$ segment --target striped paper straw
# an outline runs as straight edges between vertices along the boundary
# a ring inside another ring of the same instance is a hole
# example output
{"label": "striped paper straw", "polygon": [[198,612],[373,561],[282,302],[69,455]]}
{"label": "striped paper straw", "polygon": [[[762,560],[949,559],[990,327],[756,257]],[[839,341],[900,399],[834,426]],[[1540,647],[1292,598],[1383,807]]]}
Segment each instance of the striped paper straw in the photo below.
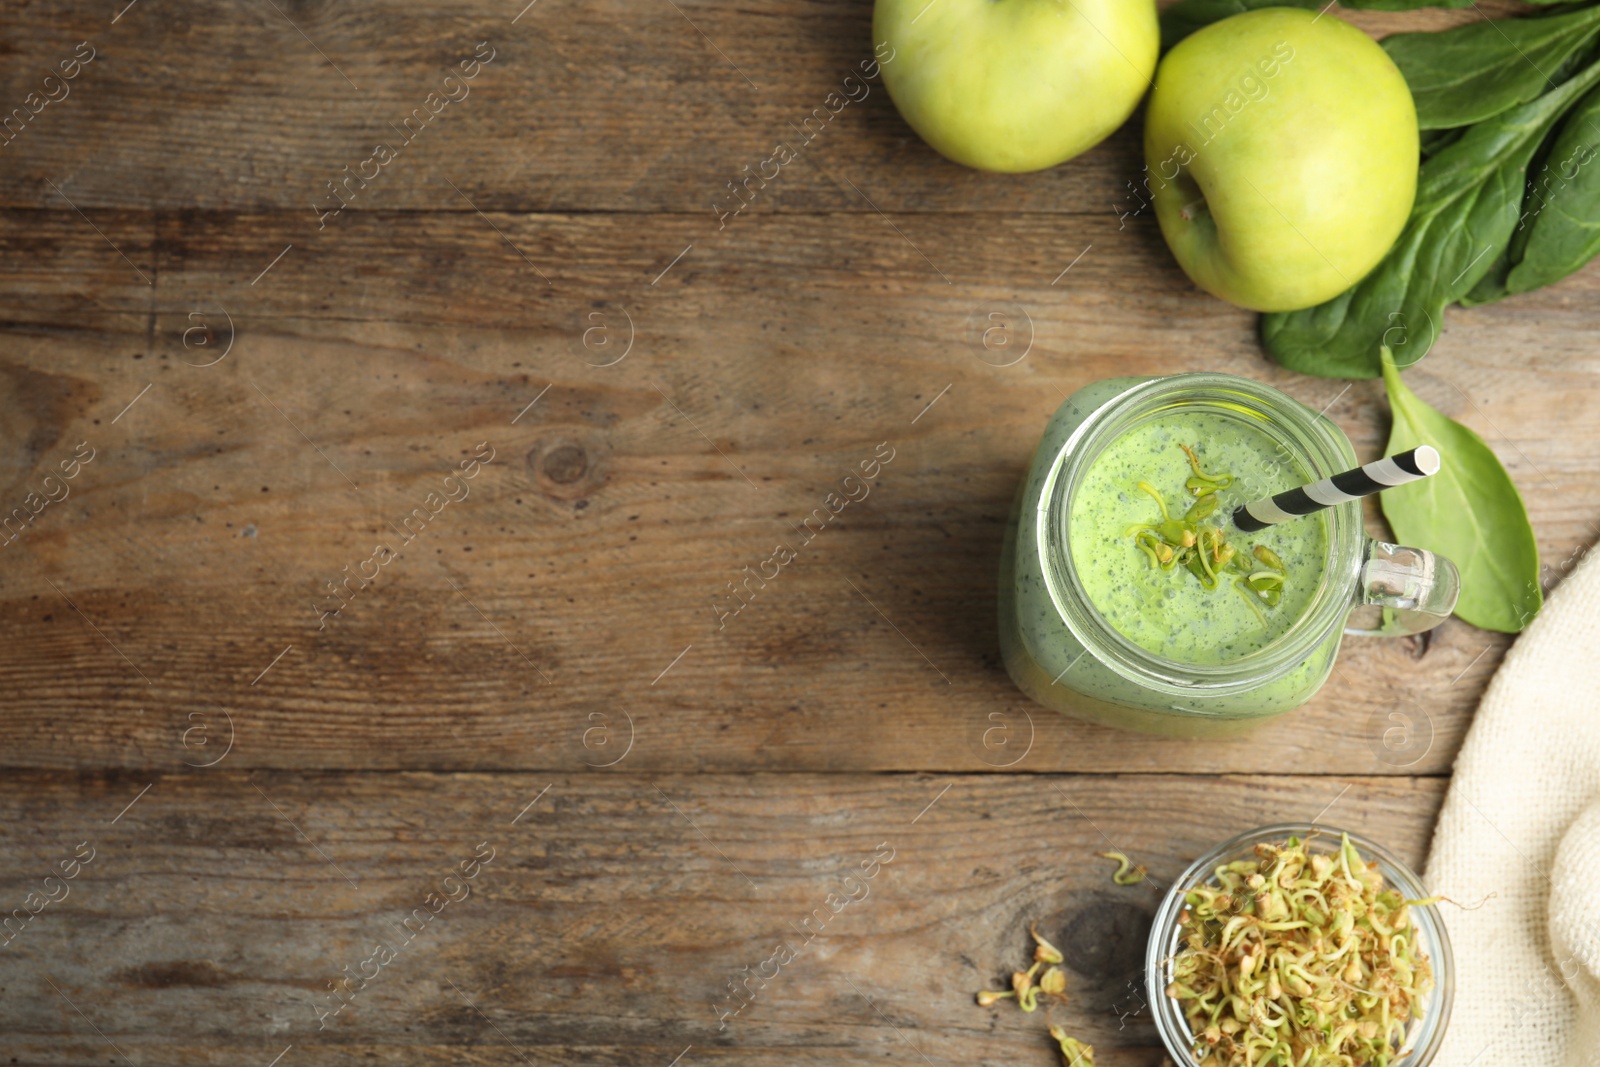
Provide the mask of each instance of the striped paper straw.
{"label": "striped paper straw", "polygon": [[1234,525],[1241,531],[1252,532],[1342,503],[1378,493],[1383,490],[1416,481],[1437,473],[1441,464],[1440,454],[1431,446],[1424,445],[1408,451],[1387,457],[1309,485],[1295,488],[1240,506],[1233,514]]}

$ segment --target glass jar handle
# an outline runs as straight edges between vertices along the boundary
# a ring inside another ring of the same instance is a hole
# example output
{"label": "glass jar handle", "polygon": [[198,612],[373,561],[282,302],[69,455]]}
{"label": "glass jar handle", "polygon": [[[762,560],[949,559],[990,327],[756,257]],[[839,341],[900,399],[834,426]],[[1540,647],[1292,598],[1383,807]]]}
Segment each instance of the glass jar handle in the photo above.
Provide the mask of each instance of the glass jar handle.
{"label": "glass jar handle", "polygon": [[1353,612],[1345,631],[1349,634],[1391,636],[1419,633],[1434,628],[1450,616],[1456,604],[1460,590],[1459,572],[1451,560],[1429,551],[1381,542],[1368,538],[1362,563],[1357,604],[1367,607]]}

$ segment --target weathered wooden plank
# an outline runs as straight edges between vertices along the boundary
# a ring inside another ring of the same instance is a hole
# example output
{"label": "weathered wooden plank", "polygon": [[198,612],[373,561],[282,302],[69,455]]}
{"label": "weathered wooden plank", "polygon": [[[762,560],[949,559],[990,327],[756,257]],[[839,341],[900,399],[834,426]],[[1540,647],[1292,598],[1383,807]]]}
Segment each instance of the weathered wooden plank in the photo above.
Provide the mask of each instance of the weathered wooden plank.
{"label": "weathered wooden plank", "polygon": [[[39,267],[0,277],[13,318],[3,372],[3,490],[12,507],[82,441],[98,456],[6,553],[0,573],[7,674],[0,711],[10,765],[175,767],[202,759],[177,742],[192,713],[236,719],[236,766],[574,768],[611,759],[583,745],[594,712],[639,730],[625,768],[1148,770],[1442,772],[1507,641],[1451,621],[1427,645],[1351,641],[1339,676],[1313,705],[1266,730],[1266,744],[1143,741],[1027,710],[998,665],[993,625],[996,555],[1015,484],[1050,410],[1073,389],[1106,375],[1217,368],[1268,379],[1336,418],[1368,456],[1387,435],[1381,387],[1290,376],[1260,356],[1249,316],[1182,286],[1154,234],[1083,222],[1067,241],[1041,217],[901,219],[901,228],[953,276],[946,287],[914,248],[874,215],[754,218],[736,239],[685,258],[650,286],[698,224],[671,217],[474,216],[356,216],[324,247],[296,248],[251,285],[281,248],[270,217],[162,216],[153,248],[155,299],[109,248],[60,252],[125,274],[79,313],[78,294],[32,286]],[[1525,492],[1552,583],[1594,537],[1597,348],[1583,312],[1600,276],[1589,270],[1554,289],[1453,316],[1436,353],[1408,376],[1421,395],[1486,436]],[[895,453],[871,490],[733,618],[729,589],[882,442]],[[328,583],[357,570],[483,441],[497,457],[374,584],[323,626]],[[990,309],[1009,316],[1023,360],[981,345]],[[13,213],[6,224],[66,234],[82,219]],[[1390,752],[1394,710],[1413,721],[1418,741]],[[496,228],[555,279],[542,284]]]}
{"label": "weathered wooden plank", "polygon": [[[567,0],[372,4],[353,10],[318,2],[237,4],[220,9],[188,1],[174,4],[104,8],[25,5],[10,14],[12,53],[0,79],[0,115],[21,109],[1,138],[8,164],[0,178],[0,207],[65,206],[63,196],[84,207],[291,208],[314,221],[313,203],[330,206],[328,183],[360,168],[381,142],[397,149],[355,204],[393,210],[460,208],[462,193],[487,210],[685,211],[714,220],[713,204],[729,204],[728,184],[759,170],[777,143],[812,135],[750,211],[872,210],[847,183],[887,210],[1106,212],[1140,170],[1136,123],[1068,166],[1025,177],[990,177],[943,162],[900,120],[881,84],[843,81],[872,56],[871,5],[832,0],[751,6],[720,2],[643,3]],[[1349,15],[1374,33],[1439,26],[1480,19],[1478,11]],[[402,123],[436,93],[457,95],[404,144]],[[471,58],[484,41],[495,56],[465,88],[442,79]],[[44,81],[82,45],[95,55],[69,82]],[[1481,9],[1496,16],[1520,6],[1503,0],[1484,0]]]}
{"label": "weathered wooden plank", "polygon": [[[931,776],[241,775],[219,769],[170,775],[67,778],[9,774],[0,786],[1,893],[8,909],[41,892],[61,898],[16,928],[0,959],[0,1056],[30,1064],[267,1064],[286,1049],[281,1064],[429,1063],[700,1064],[858,1063],[874,1057],[935,1064],[1052,1064],[1043,1016],[977,1008],[970,998],[1027,958],[1029,921],[1066,950],[1071,1002],[1048,1015],[1099,1046],[1102,1064],[1154,1066],[1160,1058],[1135,979],[1159,890],[1199,853],[1229,835],[1275,819],[1317,819],[1366,833],[1419,863],[1444,784],[1437,779],[1135,776]],[[1107,840],[1151,868],[1150,884],[1116,888],[1098,857]],[[73,855],[91,857],[68,882],[43,880]],[[785,940],[797,955],[775,974],[761,966]],[[771,977],[734,1001],[728,987],[758,972]],[[328,992],[349,967],[348,1006]],[[394,957],[368,966],[381,942]]]}

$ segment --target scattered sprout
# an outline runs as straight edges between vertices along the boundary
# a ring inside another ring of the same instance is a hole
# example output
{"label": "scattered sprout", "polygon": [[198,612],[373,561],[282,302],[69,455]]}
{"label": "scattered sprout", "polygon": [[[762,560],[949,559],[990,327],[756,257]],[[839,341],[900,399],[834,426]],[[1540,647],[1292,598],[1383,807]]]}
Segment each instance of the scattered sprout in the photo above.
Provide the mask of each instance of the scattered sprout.
{"label": "scattered sprout", "polygon": [[1064,962],[1064,957],[1060,950],[1037,933],[1036,924],[1030,924],[1030,933],[1036,944],[1034,955],[1036,961],[1057,964]]}
{"label": "scattered sprout", "polygon": [[1058,1025],[1052,1025],[1049,1029],[1049,1035],[1058,1042],[1063,1060],[1064,1067],[1094,1067],[1094,1052],[1093,1047],[1067,1035],[1064,1029]]}
{"label": "scattered sprout", "polygon": [[1119,864],[1118,870],[1112,874],[1112,879],[1115,884],[1125,886],[1138,884],[1143,881],[1147,873],[1147,868],[1142,865],[1134,865],[1125,854],[1115,851],[1099,852],[1097,855],[1114,861]]}
{"label": "scattered sprout", "polygon": [[[1034,926],[1030,924],[1030,933],[1035,943],[1034,962],[1028,970],[1014,972],[1011,977],[1011,989],[1007,991],[980,991],[975,995],[979,1006],[988,1007],[1004,999],[1015,998],[1022,1011],[1029,1013],[1037,1011],[1039,995],[1050,996],[1065,1001],[1066,974],[1059,965],[1065,960],[1061,951],[1039,934]],[[1041,967],[1045,967],[1043,974],[1039,974]]]}

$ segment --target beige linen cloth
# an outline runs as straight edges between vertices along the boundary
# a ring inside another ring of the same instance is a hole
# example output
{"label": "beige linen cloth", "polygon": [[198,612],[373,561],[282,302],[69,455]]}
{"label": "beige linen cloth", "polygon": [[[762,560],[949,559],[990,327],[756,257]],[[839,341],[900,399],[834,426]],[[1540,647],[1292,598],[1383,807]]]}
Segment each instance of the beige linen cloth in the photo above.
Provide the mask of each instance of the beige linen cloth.
{"label": "beige linen cloth", "polygon": [[1469,905],[1490,898],[1475,911],[1440,905],[1454,946],[1456,971],[1454,1011],[1436,1067],[1600,1067],[1600,562],[1591,555],[1554,592],[1542,612],[1514,644],[1482,701],[1459,756],[1432,844],[1425,879],[1430,891]]}

